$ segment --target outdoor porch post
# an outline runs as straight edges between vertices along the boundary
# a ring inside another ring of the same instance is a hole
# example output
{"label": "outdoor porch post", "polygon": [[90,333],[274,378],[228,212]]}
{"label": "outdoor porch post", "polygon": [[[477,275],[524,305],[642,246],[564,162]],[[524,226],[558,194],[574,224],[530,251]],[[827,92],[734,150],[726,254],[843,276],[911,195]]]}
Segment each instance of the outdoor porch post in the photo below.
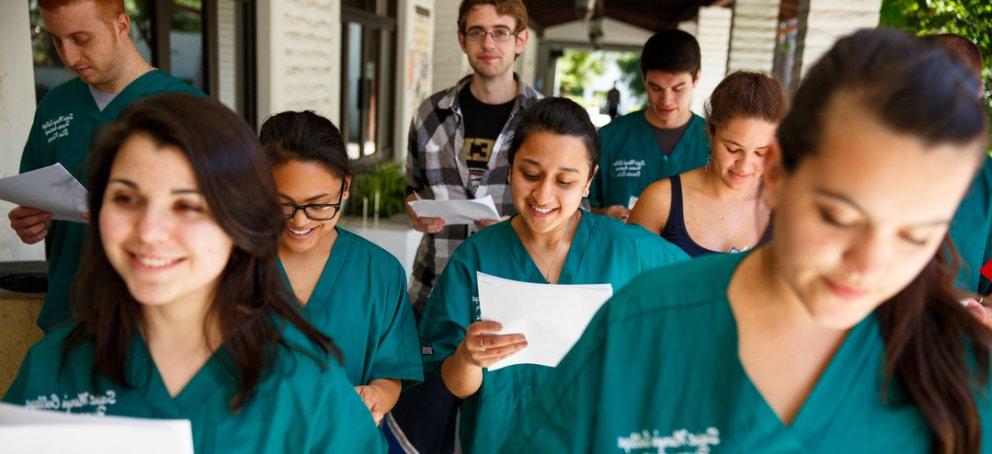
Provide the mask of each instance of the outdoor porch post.
{"label": "outdoor porch post", "polygon": [[799,0],[797,45],[791,91],[795,92],[801,78],[812,64],[831,47],[837,39],[861,28],[873,28],[878,25],[882,0],[861,0],[857,1],[841,0]]}
{"label": "outdoor porch post", "polygon": [[728,73],[738,70],[749,70],[770,73],[773,68],[777,29],[780,6],[780,0],[734,0],[732,23],[730,35],[730,47],[727,68]]}

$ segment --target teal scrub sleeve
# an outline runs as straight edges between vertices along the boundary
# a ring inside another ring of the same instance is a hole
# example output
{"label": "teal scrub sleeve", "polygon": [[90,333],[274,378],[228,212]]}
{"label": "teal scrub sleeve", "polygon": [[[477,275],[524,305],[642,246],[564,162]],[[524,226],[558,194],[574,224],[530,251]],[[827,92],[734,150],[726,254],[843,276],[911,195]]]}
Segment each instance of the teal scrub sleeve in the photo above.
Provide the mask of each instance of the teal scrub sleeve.
{"label": "teal scrub sleeve", "polygon": [[392,284],[386,290],[385,300],[394,302],[391,317],[387,320],[388,326],[382,331],[369,374],[369,379],[401,379],[405,388],[423,381],[423,368],[420,358],[419,341],[412,307],[406,290],[407,283],[404,271],[397,262],[392,274],[382,273]]}
{"label": "teal scrub sleeve", "polygon": [[40,105],[35,114],[28,138],[23,151],[20,164],[19,173],[23,173],[38,169],[54,163],[54,156],[45,156],[43,144],[44,144],[43,130],[40,119],[42,110]]}
{"label": "teal scrub sleeve", "polygon": [[[343,392],[337,392],[329,398],[324,399],[313,418],[327,415],[322,424],[315,426],[326,429],[321,430],[311,446],[318,452],[335,453],[345,452],[366,453],[383,453],[387,452],[385,440],[371,418],[371,414],[352,387],[340,387]],[[343,370],[341,376],[344,377]]]}
{"label": "teal scrub sleeve", "polygon": [[426,350],[422,356],[425,371],[439,372],[441,364],[445,359],[452,355],[465,336],[467,328],[474,320],[474,312],[471,303],[475,295],[472,289],[474,281],[474,274],[458,256],[457,250],[438,280],[426,303],[420,326],[420,340]]}
{"label": "teal scrub sleeve", "polygon": [[635,243],[637,256],[640,263],[640,271],[643,272],[669,265],[690,260],[691,257],[686,254],[683,250],[658,235],[652,234],[651,236],[638,239]]}
{"label": "teal scrub sleeve", "polygon": [[523,406],[514,419],[518,423],[508,433],[517,435],[509,437],[499,452],[504,453],[541,452],[591,452],[593,438],[597,431],[595,426],[596,416],[599,412],[597,406],[601,399],[600,389],[605,363],[603,354],[608,315],[607,308],[613,301],[609,301],[598,312],[580,339],[536,391],[530,403]]}

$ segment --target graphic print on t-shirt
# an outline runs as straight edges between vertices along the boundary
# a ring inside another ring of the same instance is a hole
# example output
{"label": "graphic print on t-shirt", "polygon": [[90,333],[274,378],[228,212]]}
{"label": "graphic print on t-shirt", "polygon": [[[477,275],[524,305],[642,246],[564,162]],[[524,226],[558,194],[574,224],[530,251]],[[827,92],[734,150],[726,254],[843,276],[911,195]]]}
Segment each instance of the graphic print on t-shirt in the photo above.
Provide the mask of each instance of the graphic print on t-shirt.
{"label": "graphic print on t-shirt", "polygon": [[464,140],[463,151],[469,171],[470,186],[477,189],[487,168],[494,147],[495,141],[488,138],[472,138],[466,137]]}

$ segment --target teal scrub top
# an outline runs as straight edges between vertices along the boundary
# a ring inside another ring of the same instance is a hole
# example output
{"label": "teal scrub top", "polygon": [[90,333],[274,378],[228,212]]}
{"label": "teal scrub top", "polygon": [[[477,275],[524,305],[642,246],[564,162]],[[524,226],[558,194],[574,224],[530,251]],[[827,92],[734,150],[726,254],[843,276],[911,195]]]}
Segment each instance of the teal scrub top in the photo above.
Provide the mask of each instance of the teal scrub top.
{"label": "teal scrub top", "polygon": [[62,362],[63,342],[73,326],[64,323],[32,347],[22,365],[19,374],[4,397],[6,402],[33,408],[79,414],[95,414],[160,419],[187,419],[191,421],[194,449],[199,454],[219,452],[241,453],[386,452],[385,443],[367,410],[337,361],[316,348],[302,333],[289,325],[284,328],[284,338],[292,348],[279,346],[273,368],[266,372],[249,402],[235,414],[229,410],[230,399],[236,391],[239,379],[225,350],[218,350],[175,397],[170,396],[141,336],[134,337],[124,375],[130,387],[120,386],[101,374],[93,383],[94,350],[91,342],[76,346]]}
{"label": "teal scrub top", "polygon": [[[451,355],[462,340],[469,325],[481,319],[478,301],[477,271],[503,278],[526,282],[546,283],[508,220],[481,231],[470,237],[456,249],[428,299],[420,326],[425,368],[438,372],[443,361]],[[639,226],[624,224],[614,219],[583,212],[559,279],[559,284],[612,284],[615,292],[640,272],[689,259],[680,249]],[[479,391],[462,402],[458,432],[464,452],[493,453],[506,435],[515,407],[530,400],[539,384],[553,368],[540,365],[522,364],[491,371],[483,368],[483,381]]]}
{"label": "teal scrub top", "polygon": [[964,197],[952,221],[949,231],[957,251],[961,258],[961,266],[955,286],[960,289],[985,295],[992,291],[992,283],[980,275],[980,268],[992,258],[992,198],[992,158],[986,158],[982,166]]}
{"label": "teal scrub top", "polygon": [[[398,260],[382,248],[347,230],[337,227],[338,236],[317,283],[302,311],[306,319],[317,328],[332,338],[342,352],[347,376],[353,385],[365,385],[376,379],[399,379],[410,385],[424,380],[416,327],[411,304],[408,298],[405,272]],[[280,260],[278,266],[284,279],[290,284],[284,268]]]}
{"label": "teal scrub top", "polygon": [[[851,329],[790,426],[784,425],[758,391],[740,364],[737,325],[726,295],[729,282],[743,255],[715,254],[678,266],[654,270],[636,278],[601,309],[579,341],[545,383],[538,397],[519,417],[509,432],[516,435],[503,446],[502,452],[821,452],[825,453],[864,452],[930,452],[930,430],[922,415],[896,379],[888,384],[888,406],[881,400],[884,383],[884,346],[877,317],[870,315]],[[991,440],[988,398],[976,396],[983,420],[984,440]]]}
{"label": "teal scrub top", "polygon": [[[151,95],[168,92],[185,92],[203,95],[199,90],[159,70],[151,70],[129,84],[101,111],[97,106],[87,84],[77,77],[51,89],[39,103],[20,164],[20,174],[59,163],[86,187],[89,172],[85,161],[91,146],[103,126],[114,121],[122,111],[140,99]],[[48,290],[36,324],[47,332],[57,324],[71,318],[69,299],[69,287],[78,269],[86,224],[55,220],[48,236]]]}
{"label": "teal scrub top", "polygon": [[631,196],[638,197],[647,186],[656,181],[704,166],[710,156],[710,143],[704,119],[694,114],[684,134],[670,155],[661,153],[657,139],[642,110],[618,117],[599,130],[600,150],[599,170],[594,178],[588,199],[592,207],[606,207],[617,205],[627,207]]}

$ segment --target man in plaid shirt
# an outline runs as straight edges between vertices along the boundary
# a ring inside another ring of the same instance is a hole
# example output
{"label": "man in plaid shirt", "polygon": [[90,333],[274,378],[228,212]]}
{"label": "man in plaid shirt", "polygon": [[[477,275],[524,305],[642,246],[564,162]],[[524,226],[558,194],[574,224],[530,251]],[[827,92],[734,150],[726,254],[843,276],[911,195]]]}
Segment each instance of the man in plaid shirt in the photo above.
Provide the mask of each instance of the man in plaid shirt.
{"label": "man in plaid shirt", "polygon": [[[521,112],[542,96],[513,73],[513,62],[527,43],[526,10],[520,0],[482,1],[465,0],[460,8],[458,41],[474,71],[449,89],[436,93],[420,105],[412,121],[409,136],[406,169],[407,200],[426,199],[442,200],[479,198],[491,195],[500,214],[505,218],[514,213],[507,180],[509,169],[506,155]],[[408,206],[408,213],[413,228],[425,234],[417,252],[410,284],[410,298],[419,314],[433,286],[456,247],[473,232],[500,220],[479,221],[472,225],[444,225],[442,218],[418,218]]]}
{"label": "man in plaid shirt", "polygon": [[[490,195],[503,219],[515,213],[509,194],[507,152],[520,117],[541,95],[523,82],[513,71],[513,63],[524,49],[528,39],[526,9],[521,0],[463,0],[459,8],[458,41],[474,72],[449,89],[436,93],[420,105],[411,123],[406,168],[407,200],[426,199],[444,200],[481,198]],[[450,394],[437,374],[425,373],[425,383],[404,391],[385,423],[392,450],[400,449],[406,452],[453,452],[455,410],[459,401]],[[457,246],[475,231],[500,221],[496,219],[477,222],[473,225],[445,225],[443,219],[418,217],[407,207],[413,229],[426,233],[418,249],[410,282],[410,297],[419,316],[434,284]]]}

